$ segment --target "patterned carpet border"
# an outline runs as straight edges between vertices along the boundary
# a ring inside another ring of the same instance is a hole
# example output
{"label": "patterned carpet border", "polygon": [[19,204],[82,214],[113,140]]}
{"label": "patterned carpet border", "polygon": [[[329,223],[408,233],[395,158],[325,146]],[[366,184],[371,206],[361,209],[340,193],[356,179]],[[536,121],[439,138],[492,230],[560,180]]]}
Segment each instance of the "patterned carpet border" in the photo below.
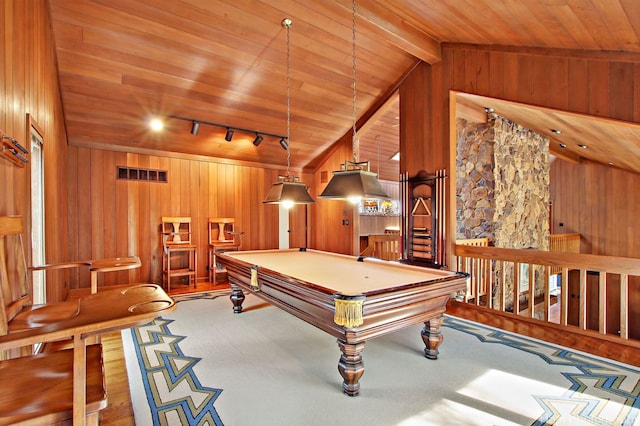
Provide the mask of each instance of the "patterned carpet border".
{"label": "patterned carpet border", "polygon": [[[210,425],[222,426],[223,424],[214,406],[215,401],[221,393],[222,389],[203,386],[192,368],[202,359],[185,355],[178,344],[187,336],[174,335],[168,325],[174,321],[160,317],[143,326],[131,328],[131,334],[151,415],[153,425]],[[175,299],[177,303],[195,299],[212,299],[229,293],[227,290],[183,295]]]}
{"label": "patterned carpet border", "polygon": [[505,345],[538,356],[548,364],[573,367],[577,369],[579,373],[571,372],[562,373],[571,385],[562,398],[533,395],[545,412],[533,425],[544,425],[555,424],[561,419],[561,412],[567,412],[567,406],[574,407],[570,410],[573,416],[589,424],[602,425],[633,425],[638,418],[640,407],[640,371],[634,368],[563,348],[540,341],[473,323],[446,315],[444,326],[476,336],[481,342]]}
{"label": "patterned carpet border", "polygon": [[[568,381],[568,389],[562,397],[555,396],[533,395],[545,413],[532,425],[565,424],[563,413],[568,413],[577,420],[596,425],[633,425],[639,419],[640,405],[640,370],[628,366],[499,330],[445,315],[444,326],[472,335],[483,343],[503,345],[538,356],[548,364],[571,367],[571,371],[561,373]],[[169,326],[174,320],[159,318],[146,325],[130,329],[154,425],[180,424],[185,425],[224,425],[213,404],[223,390],[202,385],[192,368],[202,359],[184,355],[179,343],[186,337],[172,334]],[[228,294],[228,290],[181,296],[177,302],[203,298],[212,299]]]}

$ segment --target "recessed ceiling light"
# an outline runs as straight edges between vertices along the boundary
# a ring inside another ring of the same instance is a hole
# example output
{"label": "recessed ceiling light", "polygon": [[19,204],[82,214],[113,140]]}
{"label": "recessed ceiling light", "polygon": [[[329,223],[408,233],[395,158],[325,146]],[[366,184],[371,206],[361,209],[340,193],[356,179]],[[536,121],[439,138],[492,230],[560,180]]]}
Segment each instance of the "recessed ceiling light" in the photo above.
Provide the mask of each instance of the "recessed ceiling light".
{"label": "recessed ceiling light", "polygon": [[550,129],[551,132],[557,135],[561,134],[561,130],[555,129]]}
{"label": "recessed ceiling light", "polygon": [[164,127],[164,124],[162,120],[158,118],[153,118],[149,123],[149,125],[150,129],[157,132],[157,131],[161,131]]}
{"label": "recessed ceiling light", "polygon": [[558,145],[562,148],[566,148],[566,144],[562,143],[561,143]]}
{"label": "recessed ceiling light", "polygon": [[582,144],[578,144],[579,147],[583,149],[587,149],[589,147],[586,145]]}
{"label": "recessed ceiling light", "polygon": [[495,112],[495,109],[490,107],[486,107],[484,108],[486,113],[491,113]]}

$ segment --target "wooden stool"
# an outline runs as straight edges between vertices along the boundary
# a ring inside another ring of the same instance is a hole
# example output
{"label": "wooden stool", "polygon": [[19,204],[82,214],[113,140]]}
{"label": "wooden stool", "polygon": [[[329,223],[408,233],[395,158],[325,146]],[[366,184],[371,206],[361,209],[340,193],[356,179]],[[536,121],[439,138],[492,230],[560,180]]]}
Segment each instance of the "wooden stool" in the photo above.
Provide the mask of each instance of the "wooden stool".
{"label": "wooden stool", "polygon": [[236,232],[234,228],[235,218],[209,218],[208,224],[209,244],[209,261],[208,265],[209,275],[209,282],[216,283],[216,273],[225,272],[222,270],[217,270],[216,258],[216,254],[226,251],[238,251],[241,244],[241,238],[244,232]]}
{"label": "wooden stool", "polygon": [[189,286],[192,282],[195,289],[197,282],[197,246],[192,243],[191,230],[191,217],[162,217],[163,264],[163,286],[166,286],[167,293],[171,291],[171,278],[187,277]]}

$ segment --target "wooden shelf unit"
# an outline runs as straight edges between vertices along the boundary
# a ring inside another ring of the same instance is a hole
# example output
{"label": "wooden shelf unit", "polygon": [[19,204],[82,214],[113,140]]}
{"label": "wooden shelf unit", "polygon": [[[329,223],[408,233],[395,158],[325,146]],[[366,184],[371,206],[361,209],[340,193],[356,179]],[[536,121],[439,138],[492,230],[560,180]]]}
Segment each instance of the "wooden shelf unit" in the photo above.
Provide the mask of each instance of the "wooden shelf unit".
{"label": "wooden shelf unit", "polygon": [[411,178],[406,175],[401,178],[402,206],[402,227],[403,231],[402,246],[402,258],[405,263],[423,265],[433,267],[443,267],[445,262],[441,248],[444,244],[444,223],[440,221],[443,214],[444,203],[442,199],[445,175],[444,170],[438,171],[434,176],[423,170]]}

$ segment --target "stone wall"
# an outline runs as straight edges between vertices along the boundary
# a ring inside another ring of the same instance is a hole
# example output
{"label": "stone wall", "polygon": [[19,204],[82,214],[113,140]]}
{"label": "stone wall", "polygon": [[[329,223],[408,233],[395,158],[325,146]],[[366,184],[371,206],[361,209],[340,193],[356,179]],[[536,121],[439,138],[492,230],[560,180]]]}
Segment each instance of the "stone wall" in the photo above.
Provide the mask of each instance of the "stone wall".
{"label": "stone wall", "polygon": [[470,123],[463,119],[459,119],[456,123],[457,127],[456,160],[457,165],[456,180],[457,203],[456,212],[456,239],[489,238],[490,243],[494,243],[494,214],[495,210],[494,189],[494,133],[493,126],[482,123]]}
{"label": "stone wall", "polygon": [[[491,245],[505,248],[549,250],[549,140],[502,117],[492,114],[486,124],[470,123],[463,119],[457,120],[457,156],[456,173],[457,216],[456,239],[489,238]],[[497,269],[497,274],[504,274],[506,289],[506,305],[513,308],[513,264],[506,264]],[[542,295],[545,283],[543,269],[537,267],[532,271],[536,295]],[[529,271],[523,268],[519,271],[521,276],[521,291],[528,285]],[[499,296],[498,289],[493,289],[494,303],[498,301]]]}
{"label": "stone wall", "polygon": [[495,195],[495,246],[500,247],[521,249],[532,248],[542,250],[549,250],[549,140],[519,125],[497,115],[492,121],[494,129]]}

